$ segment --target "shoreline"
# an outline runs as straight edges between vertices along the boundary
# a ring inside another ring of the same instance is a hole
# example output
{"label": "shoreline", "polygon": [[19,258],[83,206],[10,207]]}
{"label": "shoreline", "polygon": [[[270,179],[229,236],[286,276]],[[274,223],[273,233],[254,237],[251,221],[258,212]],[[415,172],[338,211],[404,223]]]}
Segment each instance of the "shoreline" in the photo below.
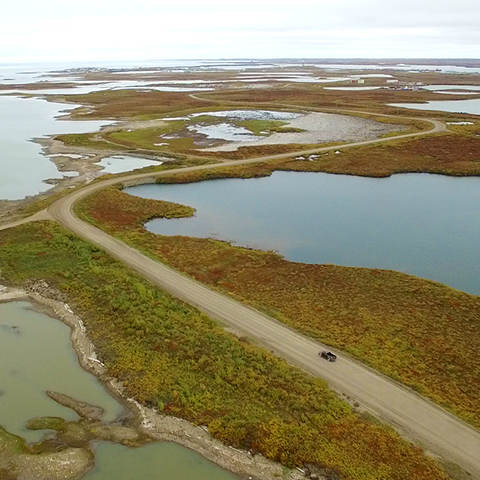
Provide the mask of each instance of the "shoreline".
{"label": "shoreline", "polygon": [[[90,184],[91,182],[104,175],[117,175],[105,172],[105,167],[99,164],[103,159],[118,155],[158,161],[160,165],[168,160],[165,156],[142,154],[129,151],[105,150],[100,152],[81,147],[67,146],[52,137],[38,138],[31,140],[41,146],[41,152],[45,159],[53,163],[59,174],[66,174],[61,178],[47,178],[42,181],[50,187],[46,190],[14,200],[0,199],[0,225],[23,218],[21,211],[23,208],[49,198],[63,192]],[[70,176],[73,171],[79,175]],[[75,159],[76,155],[84,157]],[[130,173],[127,171],[119,173]]]}
{"label": "shoreline", "polygon": [[44,290],[49,288],[45,282],[40,281],[30,289],[24,290],[0,286],[0,303],[19,301],[28,301],[34,310],[61,321],[71,328],[71,342],[81,367],[88,372],[96,376],[109,393],[126,408],[124,413],[133,415],[138,425],[139,431],[156,441],[173,442],[198,453],[216,465],[245,479],[254,480],[270,480],[274,478],[282,478],[286,480],[300,480],[306,478],[299,470],[291,470],[285,474],[285,467],[258,454],[254,455],[249,452],[230,447],[213,438],[206,429],[179,418],[160,414],[152,409],[143,406],[134,399],[124,396],[122,384],[107,374],[106,369],[97,358],[93,344],[88,338],[86,329],[81,319],[75,315],[67,304],[44,295]]}

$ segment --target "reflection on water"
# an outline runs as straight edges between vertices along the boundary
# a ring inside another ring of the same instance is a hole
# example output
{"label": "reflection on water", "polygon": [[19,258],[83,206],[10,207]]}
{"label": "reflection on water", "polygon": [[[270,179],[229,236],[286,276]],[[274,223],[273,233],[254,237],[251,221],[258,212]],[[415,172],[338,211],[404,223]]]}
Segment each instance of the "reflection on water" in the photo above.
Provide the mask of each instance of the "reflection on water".
{"label": "reflection on water", "polygon": [[192,206],[197,209],[195,217],[185,219],[153,220],[146,225],[149,230],[159,234],[204,237],[215,236],[249,246],[280,251],[289,260],[310,263],[323,263],[391,269],[438,281],[471,293],[480,294],[480,258],[477,251],[480,239],[480,177],[457,178],[424,174],[395,175],[384,179],[377,179],[315,173],[275,172],[271,177],[256,179],[228,179],[184,185],[147,185],[126,189],[129,193],[143,197],[162,199]]}

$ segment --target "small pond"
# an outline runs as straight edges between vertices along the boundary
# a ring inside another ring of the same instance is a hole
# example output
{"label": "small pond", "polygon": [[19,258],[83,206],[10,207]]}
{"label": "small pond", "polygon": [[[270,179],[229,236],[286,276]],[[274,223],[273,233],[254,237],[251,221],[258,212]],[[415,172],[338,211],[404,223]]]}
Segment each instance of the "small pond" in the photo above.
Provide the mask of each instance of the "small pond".
{"label": "small pond", "polygon": [[255,110],[225,110],[223,111],[214,111],[197,113],[189,115],[190,118],[193,118],[205,116],[210,116],[240,120],[291,120],[299,117],[303,114],[281,111]]}
{"label": "small pond", "polygon": [[362,91],[377,90],[382,88],[383,87],[373,86],[366,86],[364,87],[324,87],[325,90],[347,91]]}
{"label": "small pond", "polygon": [[[205,151],[234,151],[243,146],[281,145],[288,144],[317,144],[343,141],[350,142],[379,138],[382,134],[402,130],[404,126],[382,123],[369,119],[352,116],[323,113],[309,113],[304,115],[292,114],[296,117],[286,120],[289,122],[284,126],[297,130],[292,132],[279,132],[264,136],[259,136],[251,140],[246,137],[222,145],[206,148]],[[227,140],[231,138],[217,137]]]}
{"label": "small pond", "polygon": [[125,189],[131,194],[143,197],[161,199],[189,205],[197,209],[196,217],[185,219],[155,219],[146,224],[149,230],[158,234],[221,238],[241,245],[278,251],[291,261],[310,263],[322,263],[391,269],[434,280],[474,294],[480,294],[480,257],[477,252],[480,239],[480,178],[472,177],[460,178],[423,174],[396,175],[382,179],[313,173],[276,172],[270,177],[255,179],[228,179],[181,185],[146,185]]}
{"label": "small pond", "polygon": [[[453,85],[449,84],[451,85],[430,85],[422,87],[423,88],[427,90],[438,92],[438,91],[459,90],[465,90],[474,92],[476,91],[480,91],[480,85]],[[462,92],[463,95],[466,92]]]}
{"label": "small pond", "polygon": [[160,165],[164,162],[149,159],[136,157],[119,155],[115,155],[107,158],[102,159],[102,161],[97,163],[104,168],[102,173],[107,173],[114,174],[131,171],[131,170],[143,168],[149,166]]}

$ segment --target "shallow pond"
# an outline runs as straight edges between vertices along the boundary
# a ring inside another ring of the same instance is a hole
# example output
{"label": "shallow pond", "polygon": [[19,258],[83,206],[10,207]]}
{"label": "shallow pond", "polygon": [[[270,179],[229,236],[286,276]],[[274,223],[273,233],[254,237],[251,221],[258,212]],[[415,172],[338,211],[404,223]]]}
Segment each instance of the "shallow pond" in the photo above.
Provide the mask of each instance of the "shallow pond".
{"label": "shallow pond", "polygon": [[35,441],[42,437],[43,433],[38,431],[30,431],[25,428],[26,421],[39,416],[57,416],[70,420],[78,419],[77,415],[71,410],[58,404],[45,395],[45,391],[50,390],[71,396],[76,399],[100,406],[105,409],[104,419],[108,421],[113,420],[123,412],[123,407],[112,397],[95,377],[82,369],[71,345],[70,336],[71,329],[58,320],[32,310],[30,304],[26,302],[0,303],[0,424],[10,432],[21,436],[30,441]]}
{"label": "shallow pond", "polygon": [[432,101],[425,103],[403,103],[389,104],[390,106],[399,107],[410,109],[423,110],[428,110],[449,112],[456,113],[464,113],[480,115],[480,99],[469,99],[465,100],[450,100]]}
{"label": "shallow pond", "polygon": [[296,132],[280,132],[265,136],[260,136],[252,140],[245,138],[241,142],[237,141],[205,149],[207,151],[234,151],[243,146],[279,145],[290,144],[316,144],[345,141],[358,141],[377,138],[383,134],[404,129],[402,125],[392,125],[358,117],[334,114],[320,113],[310,113],[302,115],[296,114],[295,118],[289,119],[285,126],[300,130]]}
{"label": "shallow pond", "polygon": [[258,137],[254,135],[251,131],[246,128],[232,124],[226,123],[218,123],[220,124],[206,125],[199,124],[188,126],[187,129],[192,132],[195,132],[206,137],[208,139],[212,139],[228,141],[233,141],[248,142],[255,141]]}
{"label": "shallow pond", "polygon": [[[28,302],[0,303],[0,425],[10,432],[21,436],[30,442],[40,441],[46,431],[29,431],[24,426],[30,419],[40,416],[55,416],[70,420],[78,420],[77,415],[71,410],[58,404],[45,395],[45,391],[51,390],[66,394],[75,398],[105,408],[103,420],[112,421],[124,412],[123,407],[113,398],[96,378],[81,368],[70,341],[70,328],[59,321],[32,310]],[[165,480],[178,480],[194,478],[201,480],[232,480],[239,478],[208,461],[195,452],[174,443],[155,443],[139,448],[132,449],[113,443],[98,443],[95,452],[95,468],[82,478],[89,480],[127,480],[143,478]]]}
{"label": "shallow pond", "polygon": [[131,170],[143,168],[149,166],[160,165],[164,162],[154,160],[136,157],[119,155],[116,155],[111,157],[105,158],[97,164],[105,168],[101,173],[109,173],[113,174],[131,171]]}
{"label": "shallow pond", "polygon": [[477,251],[480,240],[480,177],[455,178],[437,175],[419,174],[396,175],[383,179],[377,179],[317,173],[276,172],[270,177],[255,179],[227,179],[183,185],[144,185],[125,190],[134,195],[177,202],[197,208],[197,216],[187,219],[154,219],[146,225],[150,231],[166,235],[181,235],[201,237],[216,237],[242,245],[279,251],[289,260],[310,263],[323,263],[391,269],[438,281],[471,293],[480,294],[480,258]]}
{"label": "shallow pond", "polygon": [[231,480],[238,479],[238,477],[220,468],[196,453],[173,443],[154,443],[141,448],[131,449],[117,444],[101,443],[96,450],[96,465],[93,470],[83,477],[83,480],[132,480],[136,479],[161,480]]}
{"label": "shallow pond", "polygon": [[225,110],[223,111],[214,111],[197,113],[187,116],[190,118],[195,118],[205,116],[210,116],[240,120],[291,120],[302,116],[302,114],[292,112],[280,111],[258,110]]}
{"label": "shallow pond", "polygon": [[25,99],[0,95],[0,166],[2,173],[0,177],[0,199],[14,200],[23,198],[29,195],[33,195],[51,188],[44,180],[50,178],[62,178],[62,174],[58,172],[54,164],[42,154],[40,145],[33,143],[31,139],[53,134],[68,133],[83,133],[97,130],[103,125],[111,123],[107,121],[76,121],[54,120],[62,111],[76,107],[53,103],[38,99]]}

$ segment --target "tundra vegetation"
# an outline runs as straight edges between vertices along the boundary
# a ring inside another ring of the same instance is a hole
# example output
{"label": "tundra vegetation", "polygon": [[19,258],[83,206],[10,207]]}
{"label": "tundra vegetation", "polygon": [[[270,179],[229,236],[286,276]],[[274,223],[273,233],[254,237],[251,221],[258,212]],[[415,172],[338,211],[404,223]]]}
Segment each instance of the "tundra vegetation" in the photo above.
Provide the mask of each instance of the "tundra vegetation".
{"label": "tundra vegetation", "polygon": [[[252,450],[290,466],[316,462],[347,479],[444,479],[448,477],[432,459],[398,437],[391,428],[371,422],[340,401],[322,381],[310,377],[243,338],[238,339],[217,326],[211,319],[152,286],[125,266],[51,222],[38,222],[0,232],[0,268],[5,280],[21,286],[31,279],[43,279],[69,297],[69,302],[84,319],[88,332],[110,374],[123,382],[127,394],[164,413],[208,425],[210,433],[227,444]],[[92,195],[76,209],[86,219],[151,255],[212,286],[264,311],[304,333],[343,350],[438,402],[475,426],[480,426],[478,381],[480,369],[478,358],[480,299],[432,282],[389,271],[291,263],[272,253],[243,249],[216,240],[157,236],[144,231],[143,223],[152,217],[184,217],[194,213],[194,208],[132,197],[113,187]],[[475,116],[398,109],[385,104],[446,99],[441,93],[380,90],[348,92],[326,90],[320,85],[277,85],[281,88],[234,89],[199,95],[154,91],[114,90],[74,96],[49,96],[53,100],[83,104],[71,116],[80,119],[110,119],[134,123],[134,128],[126,127],[85,134],[56,136],[67,146],[91,151],[151,153],[178,152],[188,155],[189,162],[207,163],[227,158],[238,159],[315,148],[308,145],[244,147],[235,152],[204,152],[192,152],[192,139],[170,138],[168,147],[153,145],[163,141],[158,137],[184,129],[185,121],[161,122],[165,116],[178,117],[195,112],[241,108],[336,110],[364,111],[422,117],[432,116],[453,121],[470,120],[474,125],[450,125],[451,134],[347,150],[340,155],[324,154],[313,161],[286,160],[198,172],[163,178],[159,182],[192,182],[214,178],[266,176],[275,170],[312,171],[384,177],[399,172],[428,172],[455,175],[479,175],[479,125]],[[401,80],[431,83],[473,84],[478,80],[471,76],[389,72]],[[0,452],[25,453],[23,441],[0,429]],[[236,122],[254,133],[282,131],[282,123]],[[20,213],[26,215],[49,205],[54,198],[27,205]],[[149,167],[145,172],[175,167],[186,158],[181,155],[167,167]],[[30,423],[33,429],[55,424],[49,418]],[[369,78],[366,85],[384,85],[385,79]],[[425,129],[425,124],[411,120],[412,131]],[[455,95],[456,99],[477,98],[470,95]],[[7,474],[0,464],[0,477]],[[382,120],[402,124],[403,120]]]}
{"label": "tundra vegetation", "polygon": [[[355,92],[326,90],[320,85],[299,84],[280,88],[234,89],[190,95],[183,93],[162,92],[108,91],[75,96],[75,100],[87,104],[89,108],[80,107],[71,115],[75,118],[106,118],[126,121],[127,124],[96,133],[55,136],[67,146],[82,147],[92,150],[116,150],[120,152],[143,152],[151,154],[181,154],[196,158],[203,157],[210,160],[242,159],[314,149],[319,145],[270,145],[243,147],[231,152],[217,152],[203,151],[195,143],[195,134],[187,130],[187,126],[200,122],[211,124],[224,122],[225,118],[206,115],[188,119],[185,115],[206,111],[255,108],[297,111],[303,110],[333,112],[362,116],[381,122],[407,125],[408,129],[397,133],[406,133],[431,129],[431,125],[413,118],[406,120],[405,117],[436,117],[450,123],[466,121],[472,123],[467,125],[449,124],[449,133],[411,141],[382,144],[345,151],[345,155],[333,159],[323,155],[321,161],[292,165],[294,170],[317,171],[372,176],[382,176],[405,172],[426,172],[459,175],[477,175],[479,166],[478,147],[480,140],[480,123],[475,115],[408,110],[391,107],[385,103],[445,100],[445,95],[427,91],[409,91],[375,90]],[[246,128],[258,136],[263,132],[289,131],[282,122],[274,121],[230,119],[227,121]],[[453,75],[436,81],[465,83],[465,78]],[[422,75],[417,80],[433,81],[430,74]],[[385,79],[368,79],[368,84],[383,83]],[[455,99],[476,98],[472,95],[455,95]],[[395,115],[391,117],[376,116],[374,112]],[[161,121],[166,117],[172,117],[180,120]],[[470,84],[475,82],[468,75]],[[366,116],[363,112],[373,112]],[[394,118],[399,114],[404,118]]]}
{"label": "tundra vegetation", "polygon": [[[256,108],[263,108],[267,105],[289,106],[301,108],[321,109],[325,111],[329,109],[339,110],[339,109],[396,115],[401,115],[407,117],[427,117],[444,118],[449,116],[448,112],[430,111],[419,111],[389,106],[392,103],[424,103],[429,101],[446,100],[445,95],[438,93],[424,90],[414,91],[390,90],[386,89],[359,91],[355,92],[323,89],[323,85],[315,84],[306,86],[299,84],[295,85],[287,85],[280,89],[269,88],[261,89],[242,89],[202,93],[201,97],[206,101],[217,102],[223,104],[239,104]],[[460,100],[480,98],[480,95],[457,94],[454,99]],[[470,115],[472,119],[476,115]]]}
{"label": "tundra vegetation", "polygon": [[[390,427],[369,422],[336,396],[322,380],[311,377],[268,352],[225,331],[206,315],[154,287],[124,265],[52,222],[35,222],[0,232],[0,266],[3,277],[13,284],[21,285],[32,279],[43,279],[68,297],[72,307],[84,320],[87,330],[110,374],[123,382],[127,395],[166,414],[173,415],[207,426],[212,435],[230,445],[253,450],[289,466],[311,463],[321,465],[347,479],[356,480],[374,478],[432,480],[448,479],[447,475],[436,461],[399,437]],[[179,207],[167,205],[162,211],[171,214]],[[120,224],[134,223],[132,212]]]}
{"label": "tundra vegetation", "polygon": [[[480,391],[477,386],[480,375],[480,298],[431,281],[388,270],[297,263],[287,261],[275,253],[242,248],[217,240],[152,234],[144,229],[144,222],[155,216],[188,215],[188,211],[174,204],[130,196],[114,186],[87,197],[77,207],[77,214],[113,235],[202,282],[236,297],[304,333],[343,351],[425,395],[476,427],[480,427]],[[255,165],[215,169],[203,172],[193,172],[158,178],[159,182],[184,182],[231,176],[246,177],[270,174],[273,165]]]}

